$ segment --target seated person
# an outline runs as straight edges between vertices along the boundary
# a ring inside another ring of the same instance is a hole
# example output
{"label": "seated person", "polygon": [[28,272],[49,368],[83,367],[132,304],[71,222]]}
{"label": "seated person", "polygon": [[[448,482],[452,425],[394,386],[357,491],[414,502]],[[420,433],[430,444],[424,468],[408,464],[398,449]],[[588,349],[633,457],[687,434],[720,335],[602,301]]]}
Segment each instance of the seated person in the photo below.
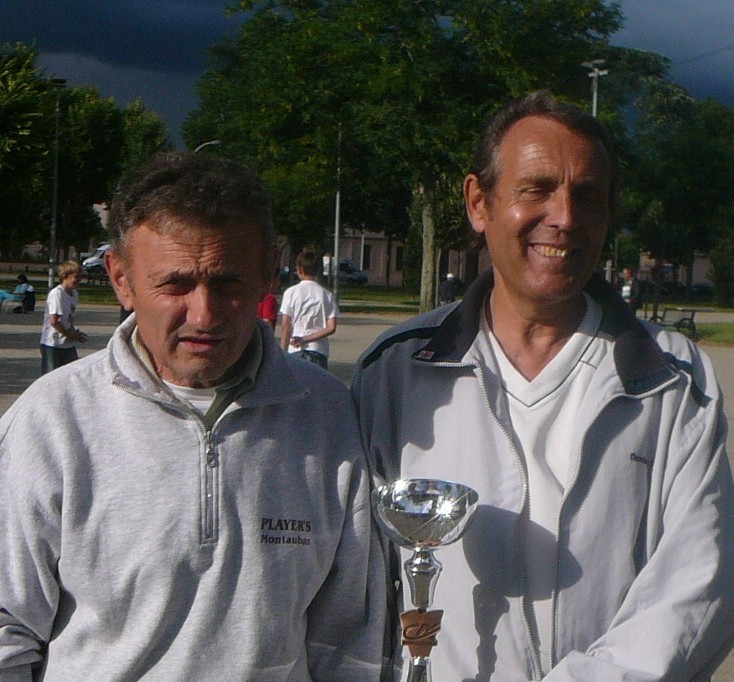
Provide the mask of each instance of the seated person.
{"label": "seated person", "polygon": [[[5,300],[23,304],[24,301],[28,292],[33,292],[33,297],[35,300],[35,294],[33,288],[25,274],[20,274],[17,278],[18,283],[11,294],[4,290],[0,290],[0,307]],[[16,308],[19,312],[23,311],[23,306],[21,305],[19,310]]]}

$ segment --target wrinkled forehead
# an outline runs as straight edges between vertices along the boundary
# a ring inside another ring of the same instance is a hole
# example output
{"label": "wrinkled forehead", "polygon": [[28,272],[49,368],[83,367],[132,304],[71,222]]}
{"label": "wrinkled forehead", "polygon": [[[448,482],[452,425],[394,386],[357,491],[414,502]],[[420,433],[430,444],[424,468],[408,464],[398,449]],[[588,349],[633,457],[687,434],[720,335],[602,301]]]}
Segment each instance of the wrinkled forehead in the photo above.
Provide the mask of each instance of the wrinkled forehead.
{"label": "wrinkled forehead", "polygon": [[541,116],[528,116],[514,123],[507,131],[500,142],[497,156],[498,170],[501,174],[506,167],[519,165],[529,168],[558,165],[562,164],[571,165],[580,172],[588,176],[593,175],[603,182],[611,182],[611,162],[608,152],[601,140],[587,132],[578,130],[552,118]]}
{"label": "wrinkled forehead", "polygon": [[[207,222],[182,218],[173,211],[161,210],[148,216],[127,231],[122,240],[120,254],[127,263],[134,257],[134,250],[146,247],[146,240],[139,238],[149,233],[165,236],[172,240],[187,243],[206,237],[210,239],[225,241],[238,240],[251,249],[264,249],[265,241],[264,231],[251,216],[243,215],[224,221]],[[139,239],[132,239],[136,234]]]}

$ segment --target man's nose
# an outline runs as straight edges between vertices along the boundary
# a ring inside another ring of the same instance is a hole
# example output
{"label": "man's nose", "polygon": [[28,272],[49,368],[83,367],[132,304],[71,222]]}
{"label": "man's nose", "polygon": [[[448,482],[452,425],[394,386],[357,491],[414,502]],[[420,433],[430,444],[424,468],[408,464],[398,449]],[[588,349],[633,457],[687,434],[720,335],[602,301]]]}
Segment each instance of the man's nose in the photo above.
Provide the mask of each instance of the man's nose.
{"label": "man's nose", "polygon": [[210,287],[205,284],[198,284],[190,293],[188,297],[187,320],[188,323],[198,329],[203,330],[211,329],[219,323],[220,317],[220,305],[217,297]]}
{"label": "man's nose", "polygon": [[575,209],[572,188],[562,185],[554,190],[548,199],[547,208],[547,220],[550,225],[562,229],[567,229],[573,226],[575,218]]}

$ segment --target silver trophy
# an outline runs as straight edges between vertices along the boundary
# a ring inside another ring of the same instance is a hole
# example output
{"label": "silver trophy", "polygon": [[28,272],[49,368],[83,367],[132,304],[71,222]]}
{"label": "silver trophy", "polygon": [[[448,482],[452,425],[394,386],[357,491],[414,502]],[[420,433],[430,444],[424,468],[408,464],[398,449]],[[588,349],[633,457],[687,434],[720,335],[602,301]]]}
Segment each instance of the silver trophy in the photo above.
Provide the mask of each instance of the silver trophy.
{"label": "silver trophy", "polygon": [[467,486],[438,479],[401,479],[372,491],[372,504],[377,521],[388,537],[399,546],[413,550],[413,556],[404,563],[414,609],[401,614],[402,644],[408,647],[411,655],[408,682],[431,682],[429,651],[438,643],[436,639],[443,611],[428,611],[432,603],[435,586],[442,567],[434,555],[434,549],[455,542],[463,535],[477,507],[478,493]]}

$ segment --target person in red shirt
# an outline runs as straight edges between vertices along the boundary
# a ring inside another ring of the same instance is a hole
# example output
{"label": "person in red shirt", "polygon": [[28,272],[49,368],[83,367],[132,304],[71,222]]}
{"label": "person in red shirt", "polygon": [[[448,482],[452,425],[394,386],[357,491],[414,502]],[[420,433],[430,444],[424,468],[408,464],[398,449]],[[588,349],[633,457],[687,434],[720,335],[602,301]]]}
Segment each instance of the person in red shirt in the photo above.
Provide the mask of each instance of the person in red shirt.
{"label": "person in red shirt", "polygon": [[278,303],[275,295],[279,289],[280,283],[277,273],[274,278],[269,291],[262,300],[258,303],[257,316],[268,322],[273,330],[275,330],[278,313]]}

